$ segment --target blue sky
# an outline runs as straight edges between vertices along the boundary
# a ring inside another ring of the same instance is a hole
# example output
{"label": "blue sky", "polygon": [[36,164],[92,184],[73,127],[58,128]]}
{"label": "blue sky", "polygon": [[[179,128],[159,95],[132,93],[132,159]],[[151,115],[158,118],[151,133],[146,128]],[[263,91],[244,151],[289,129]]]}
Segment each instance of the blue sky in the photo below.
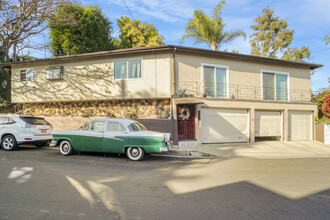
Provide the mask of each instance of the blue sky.
{"label": "blue sky", "polygon": [[[224,23],[226,23],[226,30],[229,31],[237,29],[242,29],[249,37],[252,33],[251,26],[255,17],[262,14],[262,9],[266,8],[267,6],[275,11],[275,15],[288,21],[289,29],[295,30],[294,39],[292,45],[297,47],[308,46],[312,52],[310,60],[305,61],[322,64],[325,66],[318,70],[311,78],[312,90],[317,90],[320,88],[328,87],[328,77],[330,77],[330,44],[326,47],[323,41],[326,34],[330,34],[330,0],[231,0],[227,0],[222,12]],[[185,31],[186,24],[192,17],[195,9],[199,9],[205,11],[209,16],[213,9],[220,1],[216,0],[209,0],[207,1],[197,0],[125,0],[134,17],[142,22],[153,23],[158,29],[160,34],[165,37],[165,44],[179,45],[180,40]],[[91,1],[85,0],[81,0],[82,4],[87,5],[98,5],[113,24],[114,32],[114,36],[118,35],[118,28],[115,21],[122,16],[131,16],[122,0],[97,0]],[[250,50],[249,39],[238,38],[230,43],[222,46],[221,50],[227,49],[230,51],[234,49],[244,54],[249,54]],[[209,48],[204,44],[198,44],[194,45],[194,41],[188,40],[183,43],[183,46],[192,46],[202,48]],[[42,54],[36,56],[43,56]]]}

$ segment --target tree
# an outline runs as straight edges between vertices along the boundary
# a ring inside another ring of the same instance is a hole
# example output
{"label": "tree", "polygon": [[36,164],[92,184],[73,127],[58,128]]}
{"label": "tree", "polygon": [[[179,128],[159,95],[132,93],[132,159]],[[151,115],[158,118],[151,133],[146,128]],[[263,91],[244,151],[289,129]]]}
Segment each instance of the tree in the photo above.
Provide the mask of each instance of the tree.
{"label": "tree", "polygon": [[[17,61],[17,56],[18,52],[28,46],[33,46],[26,41],[31,37],[37,35],[47,28],[46,21],[55,11],[58,6],[65,4],[70,0],[45,0],[41,1],[37,0],[0,0],[0,62]],[[0,110],[6,107],[10,104],[10,72],[6,69],[0,68]]]}
{"label": "tree", "polygon": [[10,54],[10,49],[12,49],[12,55],[16,61],[17,49],[17,45],[24,43],[25,40],[32,36],[36,35],[40,33],[47,28],[45,22],[55,11],[58,6],[65,4],[69,0],[45,0],[41,1],[37,0],[1,0],[0,3],[0,59],[1,62],[9,60]]}
{"label": "tree", "polygon": [[255,31],[250,37],[251,38],[250,42],[252,49],[251,54],[253,55],[273,58],[277,58],[279,52],[283,52],[281,59],[297,61],[301,61],[306,58],[310,58],[310,51],[308,47],[303,47],[300,49],[290,47],[294,35],[294,31],[287,29],[288,24],[286,20],[280,20],[279,17],[274,17],[274,11],[267,8],[263,10],[264,16],[259,16],[254,20],[255,24],[250,27]]}
{"label": "tree", "polygon": [[324,88],[319,91],[317,96],[315,98],[315,102],[317,103],[318,107],[318,114],[316,122],[319,123],[330,124],[330,92],[329,88]]}
{"label": "tree", "polygon": [[241,30],[237,30],[230,32],[225,32],[224,29],[225,25],[221,17],[221,11],[226,1],[221,1],[214,9],[211,17],[207,16],[203,11],[199,10],[195,10],[193,17],[187,24],[185,33],[181,40],[181,44],[185,40],[189,38],[195,40],[195,44],[198,43],[206,43],[214,50],[218,50],[223,44],[228,43],[236,38],[241,36],[246,37],[245,33]]}
{"label": "tree", "polygon": [[297,49],[297,47],[293,47],[295,48],[288,48],[284,53],[282,57],[283,60],[300,61],[298,62],[303,61],[304,58],[309,58],[311,53],[308,47],[302,47],[301,49]]}
{"label": "tree", "polygon": [[327,46],[330,42],[330,33],[328,36],[327,34],[324,40],[324,41]]}
{"label": "tree", "polygon": [[101,9],[96,6],[95,7],[89,6],[82,6],[74,4],[68,4],[60,7],[57,11],[51,18],[49,22],[51,43],[50,41],[50,48],[55,56],[78,54],[90,52],[103,51],[111,48],[111,22],[102,13]]}
{"label": "tree", "polygon": [[159,36],[158,30],[154,26],[153,24],[141,23],[140,20],[136,20],[132,21],[127,17],[123,17],[122,15],[121,19],[117,19],[117,24],[120,29],[119,41],[116,42],[117,47],[124,48],[148,47],[155,46],[164,45],[163,41],[164,37],[160,35]]}

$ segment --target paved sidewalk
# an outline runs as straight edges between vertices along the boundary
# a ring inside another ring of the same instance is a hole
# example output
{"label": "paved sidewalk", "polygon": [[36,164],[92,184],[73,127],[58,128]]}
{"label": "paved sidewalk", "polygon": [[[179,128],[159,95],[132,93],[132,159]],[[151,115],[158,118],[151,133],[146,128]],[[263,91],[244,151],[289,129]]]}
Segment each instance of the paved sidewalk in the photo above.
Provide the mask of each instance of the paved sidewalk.
{"label": "paved sidewalk", "polygon": [[195,146],[175,146],[174,148],[178,155],[186,156],[201,157],[239,158],[305,158],[330,157],[330,145],[326,145],[322,143],[311,141],[292,141],[288,142],[270,141],[262,141],[264,142],[248,143],[241,143],[219,144],[206,144]]}

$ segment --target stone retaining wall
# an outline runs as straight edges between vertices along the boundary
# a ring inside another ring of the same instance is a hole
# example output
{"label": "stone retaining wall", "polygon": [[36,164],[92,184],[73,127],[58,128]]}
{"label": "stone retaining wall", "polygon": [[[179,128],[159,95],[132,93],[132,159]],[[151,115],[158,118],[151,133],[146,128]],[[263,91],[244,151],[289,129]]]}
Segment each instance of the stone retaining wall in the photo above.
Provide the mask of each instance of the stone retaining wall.
{"label": "stone retaining wall", "polygon": [[127,100],[105,101],[94,101],[72,102],[44,103],[29,103],[23,104],[23,114],[26,115],[40,116],[81,117],[102,117],[125,118],[170,118],[170,99],[164,99],[162,100]]}

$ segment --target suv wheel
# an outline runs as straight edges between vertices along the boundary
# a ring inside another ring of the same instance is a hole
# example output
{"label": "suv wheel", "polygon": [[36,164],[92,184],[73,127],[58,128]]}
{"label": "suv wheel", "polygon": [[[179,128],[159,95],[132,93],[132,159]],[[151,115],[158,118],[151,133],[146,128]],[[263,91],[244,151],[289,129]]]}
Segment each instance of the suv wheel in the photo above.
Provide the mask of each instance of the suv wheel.
{"label": "suv wheel", "polygon": [[5,135],[2,139],[1,141],[1,145],[3,149],[7,151],[11,151],[16,150],[18,146],[15,138],[13,135]]}

